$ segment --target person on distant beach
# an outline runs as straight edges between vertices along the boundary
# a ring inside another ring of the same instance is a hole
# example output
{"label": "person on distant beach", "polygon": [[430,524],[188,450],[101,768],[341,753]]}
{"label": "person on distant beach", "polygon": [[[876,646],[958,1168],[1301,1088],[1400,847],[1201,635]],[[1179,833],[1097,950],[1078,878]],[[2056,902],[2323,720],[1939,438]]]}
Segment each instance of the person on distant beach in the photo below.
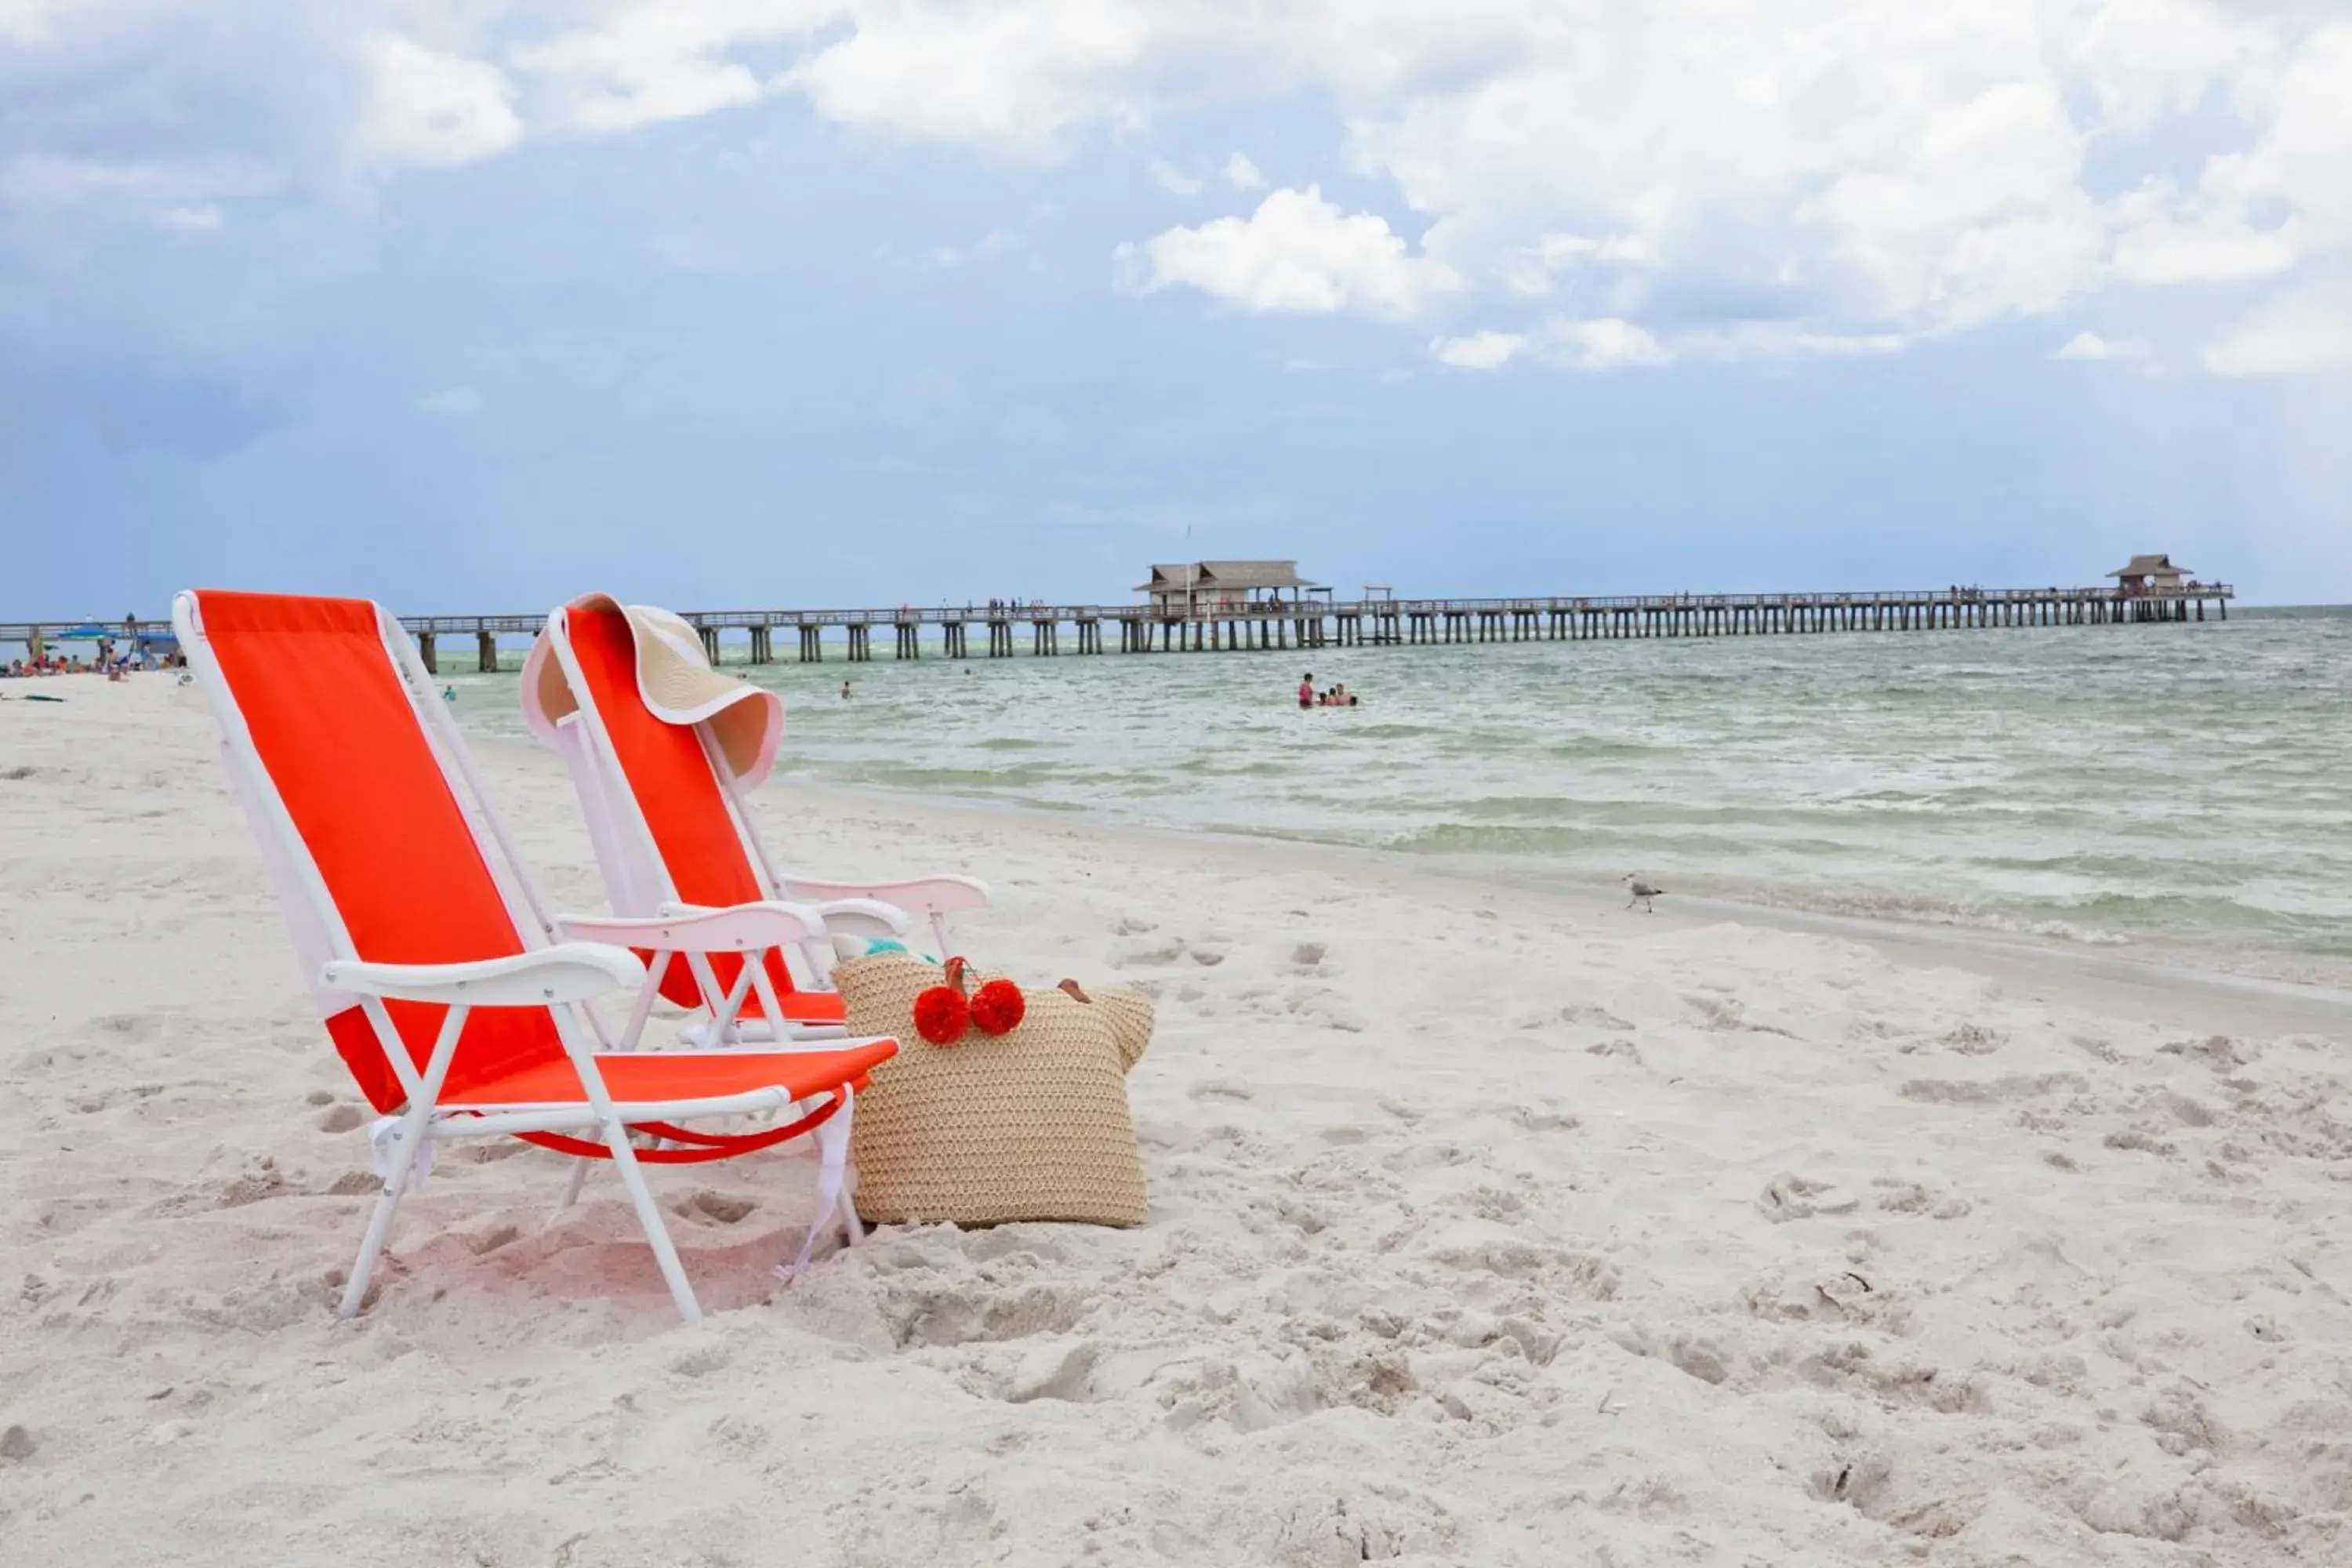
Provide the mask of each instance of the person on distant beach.
{"label": "person on distant beach", "polygon": [[1309,710],[1315,705],[1317,695],[1313,683],[1313,675],[1309,672],[1303,676],[1297,695],[1298,706],[1303,710]]}

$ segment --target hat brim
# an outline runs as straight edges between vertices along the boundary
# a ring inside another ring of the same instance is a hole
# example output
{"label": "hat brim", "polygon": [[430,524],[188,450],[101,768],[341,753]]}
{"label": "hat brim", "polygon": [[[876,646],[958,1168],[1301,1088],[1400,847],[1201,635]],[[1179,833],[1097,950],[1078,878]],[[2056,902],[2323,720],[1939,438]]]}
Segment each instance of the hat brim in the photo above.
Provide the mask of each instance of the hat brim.
{"label": "hat brim", "polygon": [[[770,774],[783,731],[784,710],[782,696],[711,668],[698,631],[680,617],[656,606],[624,605],[607,595],[594,594],[572,600],[566,609],[620,612],[628,626],[633,642],[636,695],[647,711],[665,723],[682,727],[707,724],[721,755],[739,781],[756,787]],[[521,700],[527,725],[551,743],[557,723],[581,706],[549,641],[556,619],[534,642],[523,673]]]}

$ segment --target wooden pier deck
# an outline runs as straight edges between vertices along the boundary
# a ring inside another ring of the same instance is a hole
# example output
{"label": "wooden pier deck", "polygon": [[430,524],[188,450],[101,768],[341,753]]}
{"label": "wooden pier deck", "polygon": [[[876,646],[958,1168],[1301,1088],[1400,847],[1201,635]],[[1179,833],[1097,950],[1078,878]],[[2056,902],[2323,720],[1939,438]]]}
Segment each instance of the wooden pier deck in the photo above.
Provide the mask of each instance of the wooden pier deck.
{"label": "wooden pier deck", "polygon": [[[1189,612],[1142,605],[1050,605],[839,610],[739,610],[685,613],[715,662],[775,663],[780,631],[789,633],[799,662],[821,662],[831,647],[852,663],[874,659],[877,640],[887,640],[897,659],[919,658],[929,650],[950,658],[1016,656],[1026,627],[1027,655],[1125,653],[1288,649],[1531,641],[1916,631],[1938,629],[2176,624],[2226,616],[2234,592],[2228,584],[2193,583],[2134,590],[2108,586],[1878,592],[1441,599],[1306,600],[1194,606]],[[429,669],[439,672],[438,644],[443,637],[472,637],[479,670],[497,669],[499,637],[534,636],[545,623],[545,614],[402,616]],[[87,621],[0,623],[0,644],[37,645]]]}

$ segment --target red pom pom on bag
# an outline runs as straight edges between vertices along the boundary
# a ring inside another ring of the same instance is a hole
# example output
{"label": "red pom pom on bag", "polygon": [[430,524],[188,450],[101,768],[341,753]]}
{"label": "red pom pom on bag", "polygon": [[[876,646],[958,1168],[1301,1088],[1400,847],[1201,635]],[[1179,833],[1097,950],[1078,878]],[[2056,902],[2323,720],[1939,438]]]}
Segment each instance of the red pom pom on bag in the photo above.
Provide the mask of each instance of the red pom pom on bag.
{"label": "red pom pom on bag", "polygon": [[1025,1016],[1025,997],[1017,985],[1008,979],[995,979],[982,984],[971,999],[969,1012],[971,1023],[989,1036],[1003,1036],[1019,1026]]}
{"label": "red pom pom on bag", "polygon": [[971,1008],[961,989],[963,960],[951,957],[947,965],[947,984],[929,987],[919,994],[913,1005],[913,1019],[917,1031],[926,1040],[940,1046],[950,1045],[964,1036],[971,1021]]}

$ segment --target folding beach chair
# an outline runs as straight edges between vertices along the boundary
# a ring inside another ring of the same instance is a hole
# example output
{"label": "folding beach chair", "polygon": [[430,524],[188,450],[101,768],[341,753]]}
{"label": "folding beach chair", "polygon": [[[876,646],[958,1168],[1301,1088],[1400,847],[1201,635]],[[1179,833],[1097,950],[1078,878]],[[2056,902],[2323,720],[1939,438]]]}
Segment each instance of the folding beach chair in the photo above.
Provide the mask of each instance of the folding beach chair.
{"label": "folding beach chair", "polygon": [[[585,813],[614,911],[639,918],[776,898],[807,904],[822,916],[829,932],[905,935],[913,918],[926,920],[941,953],[948,952],[947,915],[987,905],[988,889],[976,879],[953,874],[870,885],[813,879],[780,872],[753,826],[746,797],[769,773],[784,721],[780,696],[710,668],[698,631],[670,613],[596,595],[552,611],[525,665],[520,696],[528,727],[563,756]],[[729,956],[682,952],[658,973],[662,994],[678,1005],[707,1010],[709,1019],[687,1033],[697,1043],[823,1037],[844,1029],[843,1003],[825,979],[834,956],[828,936],[749,966]]]}
{"label": "folding beach chair", "polygon": [[[216,712],[228,771],[259,839],[328,1035],[369,1102],[393,1121],[376,1129],[390,1168],[338,1312],[358,1311],[400,1201],[440,1141],[510,1135],[562,1154],[614,1163],[680,1313],[693,1322],[700,1311],[640,1166],[729,1158],[811,1134],[818,1145],[820,1204],[793,1272],[838,1214],[856,1236],[843,1194],[853,1095],[898,1047],[892,1039],[845,1040],[821,1052],[630,1052],[656,995],[645,965],[633,952],[750,955],[804,941],[822,922],[807,910],[769,901],[656,920],[551,916],[493,812],[455,722],[399,624],[370,602],[205,591],[180,594],[173,616],[182,648]],[[593,995],[635,988],[635,1008],[617,1043],[588,1004]],[[687,1124],[748,1116],[783,1119],[752,1131],[713,1132]]]}

